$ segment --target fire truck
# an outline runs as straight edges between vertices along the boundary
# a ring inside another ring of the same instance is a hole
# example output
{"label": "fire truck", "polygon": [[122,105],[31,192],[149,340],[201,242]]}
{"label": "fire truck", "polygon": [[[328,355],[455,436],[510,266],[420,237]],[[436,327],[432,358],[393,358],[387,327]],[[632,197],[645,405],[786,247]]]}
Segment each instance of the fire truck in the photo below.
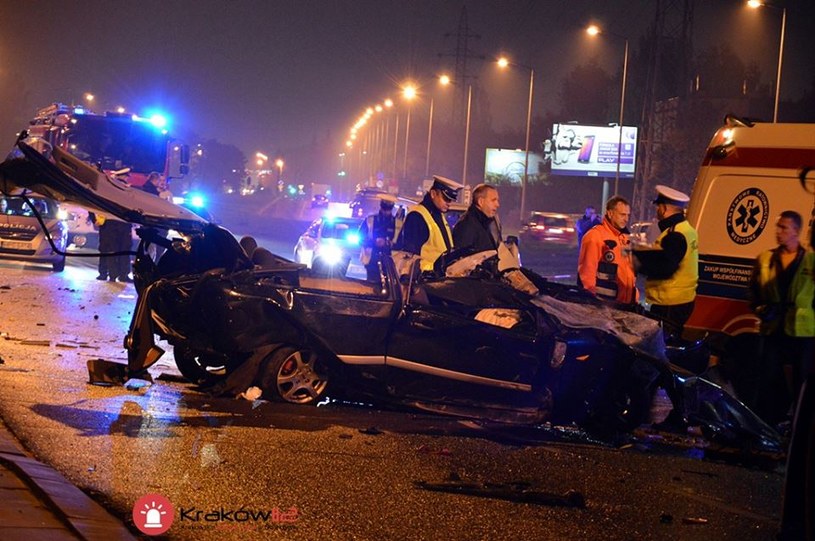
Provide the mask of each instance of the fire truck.
{"label": "fire truck", "polygon": [[28,129],[30,136],[39,137],[108,172],[114,171],[129,170],[128,183],[137,187],[144,184],[149,173],[155,171],[163,174],[168,181],[185,175],[189,168],[189,146],[179,144],[170,137],[165,127],[166,122],[159,114],[148,119],[130,113],[108,112],[97,114],[83,107],[55,103],[37,112]]}
{"label": "fire truck", "polygon": [[[28,129],[29,135],[40,138],[107,172],[128,171],[127,183],[136,187],[142,186],[151,172],[160,172],[169,183],[171,179],[184,177],[189,171],[189,147],[173,140],[165,127],[166,121],[159,115],[147,118],[129,113],[109,112],[97,114],[87,108],[55,103],[38,111]],[[68,246],[95,248],[98,235],[90,220],[86,209],[72,204],[62,204],[68,227]]]}

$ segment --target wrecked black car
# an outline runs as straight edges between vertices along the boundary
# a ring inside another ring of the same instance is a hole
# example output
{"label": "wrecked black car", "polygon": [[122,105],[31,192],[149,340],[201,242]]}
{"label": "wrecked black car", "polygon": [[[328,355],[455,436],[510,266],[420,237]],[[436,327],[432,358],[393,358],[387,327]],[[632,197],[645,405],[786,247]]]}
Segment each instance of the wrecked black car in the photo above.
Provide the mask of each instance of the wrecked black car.
{"label": "wrecked black car", "polygon": [[[680,415],[704,425],[710,435],[749,439],[755,445],[778,448],[778,436],[743,406],[718,387],[673,366],[667,359],[659,322],[648,317],[606,306],[573,287],[550,283],[527,269],[512,268],[498,274],[486,272],[477,254],[430,277],[420,273],[416,257],[398,252],[382,261],[377,283],[320,273],[277,256],[251,242],[240,243],[229,232],[171,204],[111,184],[112,179],[57,148],[41,152],[20,141],[23,156],[0,164],[0,185],[17,185],[74,201],[143,226],[173,228],[186,236],[171,243],[144,230],[133,270],[139,299],[124,345],[128,352],[127,377],[138,377],[162,355],[155,336],[172,344],[177,365],[186,378],[217,393],[236,395],[258,386],[267,398],[312,405],[330,394],[361,395],[435,412],[515,423],[568,422],[608,430],[628,430],[648,420],[653,396],[659,387],[666,390]],[[156,263],[146,253],[152,242],[165,243],[166,252]]]}

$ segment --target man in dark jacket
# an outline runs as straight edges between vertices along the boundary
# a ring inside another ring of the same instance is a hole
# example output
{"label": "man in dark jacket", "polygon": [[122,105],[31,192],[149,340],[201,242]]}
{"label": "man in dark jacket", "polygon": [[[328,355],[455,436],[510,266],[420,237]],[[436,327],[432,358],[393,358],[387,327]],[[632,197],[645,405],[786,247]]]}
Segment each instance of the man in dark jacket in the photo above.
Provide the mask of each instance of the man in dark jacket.
{"label": "man in dark jacket", "polygon": [[485,184],[480,184],[472,192],[472,203],[466,212],[456,224],[453,230],[454,245],[458,249],[472,249],[474,253],[490,250],[497,250],[502,238],[501,228],[497,214],[500,204],[498,190],[493,186]]}
{"label": "man in dark jacket", "polygon": [[590,205],[586,207],[583,217],[577,220],[576,225],[578,245],[578,254],[582,243],[582,238],[591,228],[602,223],[602,219],[597,216],[595,207]]}

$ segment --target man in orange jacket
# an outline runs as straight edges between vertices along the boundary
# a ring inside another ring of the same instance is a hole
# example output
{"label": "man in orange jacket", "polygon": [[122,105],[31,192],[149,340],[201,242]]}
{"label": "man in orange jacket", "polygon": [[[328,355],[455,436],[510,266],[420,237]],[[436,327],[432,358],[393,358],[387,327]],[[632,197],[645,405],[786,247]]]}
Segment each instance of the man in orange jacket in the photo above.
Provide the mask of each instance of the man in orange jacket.
{"label": "man in orange jacket", "polygon": [[630,205],[626,199],[620,196],[614,196],[607,201],[605,215],[602,223],[591,228],[583,237],[578,263],[578,278],[582,287],[601,299],[624,304],[635,304],[638,300],[638,292],[636,288],[636,280],[630,248],[629,232],[626,226],[630,217]]}

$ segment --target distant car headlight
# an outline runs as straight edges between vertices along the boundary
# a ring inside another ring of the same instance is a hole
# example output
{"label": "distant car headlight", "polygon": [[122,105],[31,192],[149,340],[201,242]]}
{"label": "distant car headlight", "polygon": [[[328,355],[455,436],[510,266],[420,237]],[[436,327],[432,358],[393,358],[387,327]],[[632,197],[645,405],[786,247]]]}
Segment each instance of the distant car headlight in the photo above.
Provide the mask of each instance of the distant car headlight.
{"label": "distant car headlight", "polygon": [[338,246],[334,245],[326,245],[321,247],[320,252],[320,256],[323,261],[327,264],[332,266],[340,263],[343,258],[343,253],[342,249]]}

